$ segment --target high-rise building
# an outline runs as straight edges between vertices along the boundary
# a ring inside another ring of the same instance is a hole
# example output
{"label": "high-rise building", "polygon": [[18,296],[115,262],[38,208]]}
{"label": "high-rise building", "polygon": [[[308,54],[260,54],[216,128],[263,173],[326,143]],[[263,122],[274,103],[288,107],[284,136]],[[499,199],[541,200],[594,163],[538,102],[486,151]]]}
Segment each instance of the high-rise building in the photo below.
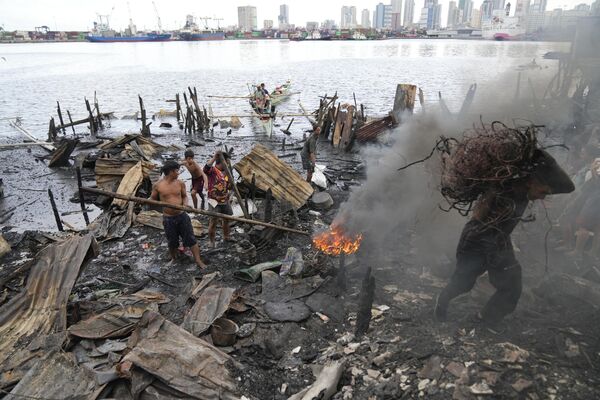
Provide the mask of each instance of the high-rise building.
{"label": "high-rise building", "polygon": [[373,21],[373,27],[376,29],[383,29],[384,27],[385,11],[385,6],[383,3],[379,3],[376,7],[374,12]]}
{"label": "high-rise building", "polygon": [[547,4],[547,0],[534,0],[534,2],[530,7],[530,13],[544,13],[546,10]]}
{"label": "high-rise building", "polygon": [[424,0],[424,6],[421,11],[421,16],[419,22],[419,27],[426,29],[439,29],[441,26],[441,21],[442,5],[438,4],[438,0]]}
{"label": "high-rise building", "polygon": [[[474,8],[474,4],[473,0],[466,0],[464,5],[464,9],[462,12],[462,18],[461,20],[463,24],[468,25],[469,25],[472,20],[472,16]],[[480,15],[478,18],[481,19]]]}
{"label": "high-rise building", "polygon": [[278,17],[278,21],[280,26],[282,25],[286,26],[289,25],[289,6],[286,4],[281,4],[280,7],[280,12]]}
{"label": "high-rise building", "polygon": [[413,0],[407,0],[405,1],[404,10],[403,24],[405,28],[406,27],[412,26],[414,18],[414,11],[415,1]]}
{"label": "high-rise building", "polygon": [[391,0],[391,12],[394,13],[400,13],[402,12],[402,8],[403,0]]}
{"label": "high-rise building", "polygon": [[392,27],[392,6],[391,4],[389,5],[385,5],[384,8],[384,17],[383,28],[387,29],[391,29]]}
{"label": "high-rise building", "polygon": [[342,6],[341,12],[341,16],[340,27],[343,28],[352,28],[356,27],[357,23],[356,16],[356,6]]}
{"label": "high-rise building", "polygon": [[470,22],[470,26],[474,28],[481,28],[481,14],[479,9],[473,9],[472,12]]}
{"label": "high-rise building", "polygon": [[481,11],[481,16],[482,20],[490,20],[493,14],[493,4],[492,0],[484,0],[481,6],[480,13]]}
{"label": "high-rise building", "polygon": [[265,30],[269,30],[273,29],[274,23],[273,25],[273,20],[264,20],[263,23],[263,29]]}
{"label": "high-rise building", "polygon": [[252,6],[239,6],[238,9],[238,26],[240,30],[247,32],[257,29],[257,11],[256,7]]}
{"label": "high-rise building", "polygon": [[361,27],[365,29],[370,28],[371,28],[370,11],[367,9],[363,9],[361,15]]}
{"label": "high-rise building", "polygon": [[391,0],[391,10],[390,21],[391,23],[390,28],[394,31],[399,31],[402,25],[402,21],[401,17],[402,13],[403,0]]}
{"label": "high-rise building", "polygon": [[450,1],[449,3],[448,12],[447,23],[447,27],[450,28],[456,27],[459,23],[459,9],[458,9],[456,1]]}

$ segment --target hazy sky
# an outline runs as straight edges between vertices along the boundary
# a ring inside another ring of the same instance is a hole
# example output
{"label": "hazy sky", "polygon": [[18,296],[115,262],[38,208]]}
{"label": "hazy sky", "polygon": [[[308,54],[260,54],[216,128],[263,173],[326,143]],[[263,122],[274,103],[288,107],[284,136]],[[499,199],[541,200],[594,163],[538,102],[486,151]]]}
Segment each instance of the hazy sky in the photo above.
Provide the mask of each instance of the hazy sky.
{"label": "hazy sky", "polygon": [[[290,7],[290,22],[297,25],[303,25],[308,21],[322,21],[326,19],[332,19],[339,23],[341,5],[357,6],[357,19],[360,24],[360,11],[366,7],[372,12],[380,1],[365,0],[243,0],[155,0],[165,30],[180,28],[184,23],[186,13],[201,17],[222,17],[221,26],[237,25],[237,7],[243,5],[253,5],[257,7],[259,29],[263,27],[263,20],[272,19],[276,27],[280,4],[285,3]],[[111,26],[117,30],[126,27],[129,17],[127,1],[121,0],[0,0],[0,25],[7,30],[33,30],[34,26],[48,25],[51,29],[68,30],[90,30],[97,13],[110,15],[112,7]],[[151,0],[129,0],[132,17],[138,29],[156,29],[156,16]],[[548,0],[548,9],[560,7],[570,9],[577,4],[588,3],[592,0]],[[439,0],[443,4],[442,25],[446,24],[448,0]],[[415,0],[415,18],[417,19],[423,0]],[[475,0],[475,8],[479,8],[482,0]],[[212,21],[208,25],[216,27],[216,22]]]}

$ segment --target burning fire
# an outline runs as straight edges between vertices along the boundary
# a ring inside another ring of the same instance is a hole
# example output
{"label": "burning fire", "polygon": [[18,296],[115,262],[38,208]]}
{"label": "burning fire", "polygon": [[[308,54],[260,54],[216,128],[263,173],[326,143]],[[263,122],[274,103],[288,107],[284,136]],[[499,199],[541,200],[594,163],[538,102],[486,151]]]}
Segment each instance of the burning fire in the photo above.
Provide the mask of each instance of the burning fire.
{"label": "burning fire", "polygon": [[321,251],[329,255],[352,254],[356,252],[359,248],[363,237],[362,234],[357,234],[351,235],[346,233],[340,225],[330,227],[330,229],[317,234],[313,238],[313,245]]}

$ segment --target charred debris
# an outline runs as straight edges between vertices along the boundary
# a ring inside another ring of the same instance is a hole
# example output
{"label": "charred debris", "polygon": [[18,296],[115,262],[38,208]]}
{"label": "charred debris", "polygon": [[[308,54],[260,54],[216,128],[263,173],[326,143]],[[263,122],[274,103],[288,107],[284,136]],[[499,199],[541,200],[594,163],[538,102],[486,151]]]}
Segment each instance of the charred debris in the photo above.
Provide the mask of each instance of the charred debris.
{"label": "charred debris", "polygon": [[[311,185],[300,174],[299,152],[304,141],[219,134],[240,121],[215,121],[199,103],[195,88],[174,98],[175,110],[156,114],[163,128],[152,128],[140,96],[139,133],[107,138],[101,134],[115,113],[102,113],[95,98],[93,107],[86,100],[87,119],[67,122],[58,104],[58,122],[49,121],[49,142],[26,142],[24,146],[40,146],[48,152],[46,159],[74,169],[73,202],[82,222],[81,228],[69,225],[48,191],[58,232],[6,231],[0,237],[0,397],[8,399],[108,398],[131,399],[279,399],[524,398],[528,399],[591,398],[598,397],[600,274],[594,264],[580,264],[550,276],[537,267],[526,273],[524,297],[506,332],[495,332],[467,319],[439,325],[430,317],[433,302],[452,266],[422,265],[411,251],[410,239],[390,242],[376,258],[359,232],[350,233],[332,224],[349,190],[365,177],[357,145],[393,138],[392,128],[410,117],[418,99],[423,112],[434,112],[414,85],[398,85],[392,112],[380,118],[370,118],[355,100],[342,104],[337,95],[321,97],[318,110],[301,115],[322,129],[315,174]],[[206,218],[214,213],[182,206],[182,210],[198,216],[192,225],[209,268],[200,271],[183,249],[181,262],[168,263],[159,202],[147,201],[161,161],[180,158],[184,148],[168,144],[169,120],[184,132],[185,146],[194,149],[200,163],[218,148],[230,154],[237,187],[232,216],[234,242],[219,241],[215,249],[205,247]],[[598,124],[592,102],[599,94],[596,87],[580,79],[588,91],[561,91],[577,68],[561,59],[560,77],[553,80],[545,96],[518,96],[521,103],[546,116],[566,102],[587,107],[576,116],[574,137],[581,138]],[[471,295],[460,299],[457,306],[467,316],[493,289],[481,279]],[[476,93],[472,85],[459,114],[467,115]],[[1,224],[16,224],[10,209],[0,212]],[[68,128],[87,126],[90,135],[67,135]],[[104,209],[95,219],[89,215],[91,202]],[[284,135],[296,128],[290,120],[281,122]],[[16,130],[29,134],[20,121],[11,121]],[[441,114],[451,112],[440,103]]]}

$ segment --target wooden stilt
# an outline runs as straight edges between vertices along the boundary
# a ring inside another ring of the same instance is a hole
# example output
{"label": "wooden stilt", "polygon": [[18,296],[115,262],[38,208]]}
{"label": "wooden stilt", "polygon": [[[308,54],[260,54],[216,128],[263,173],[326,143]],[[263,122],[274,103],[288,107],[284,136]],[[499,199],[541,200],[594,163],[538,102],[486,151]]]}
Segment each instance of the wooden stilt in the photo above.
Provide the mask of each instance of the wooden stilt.
{"label": "wooden stilt", "polygon": [[372,314],[372,306],[374,298],[375,284],[375,278],[371,274],[371,267],[368,267],[367,271],[363,280],[361,290],[359,297],[359,302],[357,315],[355,336],[362,337],[368,330]]}
{"label": "wooden stilt", "polygon": [[72,131],[75,136],[76,133],[74,128],[74,124],[72,119],[71,114],[69,110],[66,111],[68,116],[70,125],[71,125]]}
{"label": "wooden stilt", "polygon": [[64,122],[60,106],[60,104],[57,100],[57,111],[59,119],[59,120],[62,127],[63,125],[62,130],[64,136],[66,133],[66,131],[64,127]]}
{"label": "wooden stilt", "polygon": [[89,219],[85,205],[84,193],[82,190],[82,186],[81,171],[79,167],[77,167],[76,170],[77,179],[78,185],[79,199],[81,208],[86,225],[86,227],[90,223]]}
{"label": "wooden stilt", "polygon": [[55,219],[57,226],[57,227],[60,232],[64,231],[62,223],[60,217],[59,212],[58,212],[54,197],[52,192],[51,189],[48,189],[48,193],[51,205]]}
{"label": "wooden stilt", "polygon": [[266,222],[270,222],[272,219],[272,199],[273,201],[272,192],[270,188],[269,188],[266,193],[265,201],[264,220]]}

